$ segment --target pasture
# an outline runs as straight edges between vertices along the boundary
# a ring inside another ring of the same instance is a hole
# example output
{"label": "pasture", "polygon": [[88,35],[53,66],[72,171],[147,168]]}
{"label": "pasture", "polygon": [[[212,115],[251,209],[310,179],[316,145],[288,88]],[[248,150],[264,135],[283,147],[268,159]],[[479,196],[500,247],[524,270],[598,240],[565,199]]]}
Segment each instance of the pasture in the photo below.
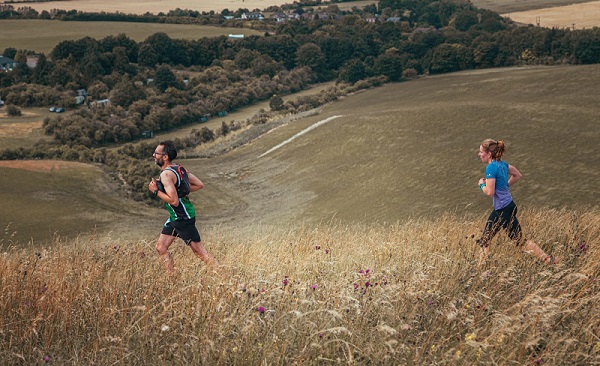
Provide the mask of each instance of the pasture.
{"label": "pasture", "polygon": [[23,115],[14,117],[6,115],[6,108],[0,108],[0,145],[3,148],[15,148],[23,146],[30,146],[41,139],[49,139],[44,134],[42,128],[43,118],[54,115],[46,108],[27,108],[21,109]]}
{"label": "pasture", "polygon": [[112,35],[115,36],[121,33],[138,42],[145,40],[149,36],[158,32],[163,32],[175,39],[197,39],[205,37],[213,37],[231,34],[258,35],[263,33],[254,30],[239,28],[225,28],[210,26],[175,24],[136,23],[130,22],[93,22],[34,20],[0,20],[0,25],[4,31],[0,33],[0,50],[12,47],[19,49],[27,49],[48,54],[60,42],[66,40],[77,40],[86,36],[99,39]]}

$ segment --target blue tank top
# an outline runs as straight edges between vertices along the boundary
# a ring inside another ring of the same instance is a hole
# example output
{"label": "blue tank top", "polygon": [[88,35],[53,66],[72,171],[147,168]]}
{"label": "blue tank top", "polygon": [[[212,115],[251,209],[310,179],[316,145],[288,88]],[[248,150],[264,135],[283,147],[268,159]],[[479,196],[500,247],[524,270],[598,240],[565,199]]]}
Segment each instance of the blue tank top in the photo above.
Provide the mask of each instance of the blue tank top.
{"label": "blue tank top", "polygon": [[493,160],[486,168],[485,173],[486,179],[491,178],[496,179],[495,188],[495,192],[493,198],[493,205],[495,210],[502,209],[512,202],[512,195],[511,195],[508,183],[509,176],[508,171],[509,164],[503,161],[499,161]]}

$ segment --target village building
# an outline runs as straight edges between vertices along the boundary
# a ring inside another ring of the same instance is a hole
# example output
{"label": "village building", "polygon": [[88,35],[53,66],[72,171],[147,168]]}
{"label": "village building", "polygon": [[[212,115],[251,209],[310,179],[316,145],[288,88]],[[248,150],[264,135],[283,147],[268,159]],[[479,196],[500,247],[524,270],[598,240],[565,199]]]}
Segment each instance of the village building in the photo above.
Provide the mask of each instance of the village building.
{"label": "village building", "polygon": [[16,67],[18,63],[14,60],[10,58],[2,56],[0,56],[0,70],[5,71],[9,71]]}

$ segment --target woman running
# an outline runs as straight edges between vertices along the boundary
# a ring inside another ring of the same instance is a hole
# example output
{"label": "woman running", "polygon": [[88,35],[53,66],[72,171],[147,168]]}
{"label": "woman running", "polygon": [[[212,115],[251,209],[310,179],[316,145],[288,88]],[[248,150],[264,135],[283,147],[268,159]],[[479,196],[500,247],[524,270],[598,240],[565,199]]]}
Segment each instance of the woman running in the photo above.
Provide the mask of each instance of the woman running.
{"label": "woman running", "polygon": [[485,195],[493,197],[493,209],[486,223],[482,237],[477,241],[482,250],[478,265],[483,265],[489,254],[489,245],[492,239],[501,228],[507,230],[509,238],[515,242],[517,246],[522,246],[523,250],[548,264],[557,264],[557,259],[547,254],[533,241],[524,239],[521,227],[516,216],[517,212],[517,207],[512,198],[510,187],[522,178],[522,174],[513,166],[501,160],[505,150],[505,142],[487,139],[480,144],[479,155],[482,162],[486,163],[485,178],[479,179],[479,188]]}

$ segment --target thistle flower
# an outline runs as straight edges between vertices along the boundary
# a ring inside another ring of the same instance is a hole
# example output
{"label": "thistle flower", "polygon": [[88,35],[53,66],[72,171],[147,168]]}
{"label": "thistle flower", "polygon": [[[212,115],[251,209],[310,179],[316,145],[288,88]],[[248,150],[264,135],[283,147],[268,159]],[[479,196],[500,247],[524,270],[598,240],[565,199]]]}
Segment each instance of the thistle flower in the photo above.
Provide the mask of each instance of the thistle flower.
{"label": "thistle flower", "polygon": [[46,363],[50,361],[50,357],[49,356],[45,356],[44,358],[44,362],[46,362]]}
{"label": "thistle flower", "polygon": [[329,254],[330,250],[328,249],[325,250],[326,254]]}
{"label": "thistle flower", "polygon": [[265,308],[263,306],[259,306],[257,309],[258,312],[261,313],[261,314],[265,312]]}
{"label": "thistle flower", "polygon": [[318,245],[316,245],[315,248],[317,250],[319,250],[321,247]]}
{"label": "thistle flower", "polygon": [[289,283],[287,278],[284,278],[282,282],[283,284],[283,286],[287,286],[288,284]]}
{"label": "thistle flower", "polygon": [[318,285],[314,284],[310,287],[314,290],[318,287],[316,286]]}

